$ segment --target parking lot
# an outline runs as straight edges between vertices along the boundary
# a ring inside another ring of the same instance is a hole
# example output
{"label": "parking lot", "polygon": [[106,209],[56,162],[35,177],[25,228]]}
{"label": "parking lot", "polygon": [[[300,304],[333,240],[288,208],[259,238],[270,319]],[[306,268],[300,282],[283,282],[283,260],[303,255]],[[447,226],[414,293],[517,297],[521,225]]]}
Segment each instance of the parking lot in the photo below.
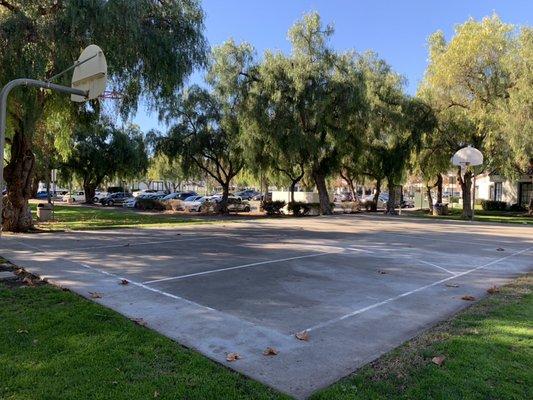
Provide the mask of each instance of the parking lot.
{"label": "parking lot", "polygon": [[[177,229],[138,229],[9,235],[1,239],[2,254],[11,261],[57,284],[69,288],[86,297],[99,293],[94,300],[144,324],[240,372],[298,398],[303,398],[337,380],[471,303],[462,299],[465,294],[477,298],[485,295],[486,289],[533,269],[533,228],[529,226],[442,221],[372,215],[338,215],[329,217],[267,219],[191,226]],[[261,354],[268,345],[280,351],[276,357]],[[228,352],[238,352],[242,358],[230,363],[225,360]],[[293,334],[303,331],[309,332],[309,341],[297,340]],[[122,279],[130,284],[120,285]]]}

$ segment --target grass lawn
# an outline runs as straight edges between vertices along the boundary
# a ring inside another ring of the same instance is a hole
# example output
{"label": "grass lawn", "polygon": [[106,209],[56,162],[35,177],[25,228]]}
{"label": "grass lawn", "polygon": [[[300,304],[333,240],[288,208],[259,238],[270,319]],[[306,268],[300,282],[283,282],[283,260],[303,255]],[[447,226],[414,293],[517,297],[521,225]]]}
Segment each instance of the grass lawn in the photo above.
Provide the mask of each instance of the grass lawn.
{"label": "grass lawn", "polygon": [[[195,223],[204,222],[206,220],[186,215],[159,213],[161,214],[141,213],[135,211],[112,208],[59,205],[56,204],[54,208],[54,221],[41,223],[37,223],[36,227],[43,230],[84,230],[135,227],[174,226],[186,223]],[[30,207],[35,216],[37,203],[31,203]]]}
{"label": "grass lawn", "polygon": [[[198,354],[97,304],[47,284],[31,287],[0,284],[0,398],[5,400],[78,399],[221,399],[281,399],[285,397],[264,386],[213,362]],[[416,338],[351,376],[315,395],[312,399],[447,399],[532,399],[533,375],[530,370],[533,363],[533,276],[521,278],[445,323]],[[441,367],[431,363],[431,357],[443,354],[446,358]]]}
{"label": "grass lawn", "polygon": [[[529,216],[524,212],[516,212],[489,211],[479,210],[475,209],[475,221],[484,222],[516,223],[519,224],[533,224],[533,217]],[[450,215],[440,216],[435,216],[428,214],[428,211],[422,210],[403,210],[402,214],[409,216],[437,219],[457,220],[461,220],[461,216],[462,210],[458,208],[451,209]]]}

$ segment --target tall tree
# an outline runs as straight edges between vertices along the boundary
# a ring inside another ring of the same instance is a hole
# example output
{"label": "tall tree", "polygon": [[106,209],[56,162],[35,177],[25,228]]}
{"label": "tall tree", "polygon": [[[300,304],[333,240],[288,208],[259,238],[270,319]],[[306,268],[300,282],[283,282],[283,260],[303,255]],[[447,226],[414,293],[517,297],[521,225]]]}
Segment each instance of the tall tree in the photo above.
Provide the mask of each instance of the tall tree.
{"label": "tall tree", "polygon": [[[530,30],[526,29],[518,37],[514,26],[503,23],[495,14],[479,21],[471,19],[456,28],[454,37],[447,43],[442,32],[437,32],[429,38],[429,64],[419,94],[428,101],[437,112],[439,133],[443,135],[450,158],[454,152],[467,145],[472,145],[484,154],[485,162],[481,169],[497,170],[501,172],[510,171],[509,166],[516,165],[516,153],[521,146],[524,139],[532,136],[531,125],[526,122],[525,126],[530,132],[525,132],[512,121],[512,114],[519,115],[518,120],[525,121],[531,116],[530,104],[532,99],[527,94],[527,90],[531,95],[531,67],[526,58],[531,57],[532,37]],[[462,189],[463,203],[463,218],[470,218],[472,214],[471,199],[471,183],[474,171],[468,168],[464,174],[458,167],[457,177]],[[527,156],[521,156],[524,169]],[[521,145],[509,146],[513,142]],[[502,117],[502,110],[508,110]],[[515,103],[511,104],[511,97]]]}
{"label": "tall tree", "polygon": [[241,111],[244,106],[244,99],[252,80],[245,71],[250,71],[254,54],[252,47],[245,43],[238,45],[231,40],[213,50],[206,76],[207,88],[192,86],[183,94],[173,107],[167,110],[166,117],[172,124],[167,136],[160,142],[160,150],[170,157],[180,156],[186,173],[193,165],[213,178],[222,188],[221,211],[226,212],[231,180],[244,168],[244,156],[240,139],[245,128],[240,122]]}
{"label": "tall tree", "polygon": [[[340,160],[346,148],[346,143],[359,133],[359,129],[364,117],[365,104],[363,79],[356,67],[356,56],[352,53],[338,54],[329,47],[328,42],[333,32],[332,26],[322,24],[320,17],[316,12],[305,16],[290,29],[289,33],[292,49],[290,56],[279,53],[267,52],[259,68],[259,77],[255,83],[257,94],[255,98],[257,102],[255,131],[261,136],[265,136],[264,145],[277,147],[276,154],[285,153],[288,163],[297,167],[304,160],[306,171],[312,178],[318,190],[322,214],[332,213],[326,181],[329,176],[338,171]],[[290,175],[297,179],[302,173],[292,171]]]}
{"label": "tall tree", "polygon": [[189,178],[194,171],[189,170],[189,174],[186,174],[182,167],[181,160],[177,157],[171,158],[161,153],[159,153],[152,157],[149,162],[149,166],[146,175],[150,181],[163,180],[165,188],[168,192],[175,192],[186,179]]}
{"label": "tall tree", "polygon": [[[84,47],[91,43],[97,43],[104,51],[108,60],[109,88],[123,94],[119,110],[125,115],[134,112],[141,95],[152,107],[160,107],[168,102],[196,65],[204,63],[206,43],[202,34],[203,24],[203,14],[196,0],[168,0],[163,3],[157,0],[138,0],[134,1],[114,0],[70,1],[44,0],[6,0],[0,2],[0,73],[4,84],[15,78],[25,77],[48,79],[71,65]],[[31,195],[31,184],[35,166],[33,139],[39,125],[47,123],[46,115],[68,113],[77,108],[69,102],[69,97],[45,90],[17,89],[10,94],[8,126],[10,158],[4,174],[8,191],[3,218],[4,230],[25,231],[33,224],[26,201]],[[69,85],[69,77],[63,76],[58,83]],[[93,102],[92,106],[97,109],[99,103]]]}
{"label": "tall tree", "polygon": [[108,122],[101,122],[78,126],[74,131],[72,149],[69,156],[63,165],[69,172],[81,181],[85,194],[85,203],[92,203],[95,196],[95,189],[101,185],[105,178],[128,178],[147,171],[148,161],[142,135],[136,126],[130,126],[124,130],[118,129]]}

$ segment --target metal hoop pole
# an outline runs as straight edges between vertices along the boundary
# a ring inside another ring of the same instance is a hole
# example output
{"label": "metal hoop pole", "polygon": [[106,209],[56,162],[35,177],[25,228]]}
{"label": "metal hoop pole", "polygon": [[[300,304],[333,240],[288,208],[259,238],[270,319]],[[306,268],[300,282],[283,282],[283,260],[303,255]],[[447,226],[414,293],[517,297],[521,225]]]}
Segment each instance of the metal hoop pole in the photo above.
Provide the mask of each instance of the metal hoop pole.
{"label": "metal hoop pole", "polygon": [[78,95],[84,97],[88,97],[88,92],[81,90],[55,84],[48,82],[31,79],[21,78],[10,81],[4,86],[0,92],[0,172],[0,237],[3,230],[3,194],[4,182],[3,178],[4,162],[5,136],[7,116],[7,99],[10,92],[13,88],[20,86],[28,86],[48,89],[64,93]]}

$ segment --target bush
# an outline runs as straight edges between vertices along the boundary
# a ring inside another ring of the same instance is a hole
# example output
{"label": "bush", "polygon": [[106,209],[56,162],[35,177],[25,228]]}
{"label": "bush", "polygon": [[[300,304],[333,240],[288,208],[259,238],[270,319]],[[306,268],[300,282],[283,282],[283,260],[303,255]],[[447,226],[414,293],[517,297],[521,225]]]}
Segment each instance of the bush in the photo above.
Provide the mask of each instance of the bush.
{"label": "bush", "polygon": [[163,203],[165,207],[165,209],[174,211],[178,211],[183,210],[183,204],[181,200],[173,199],[171,200],[169,200]]}
{"label": "bush", "polygon": [[360,211],[361,210],[361,206],[359,202],[344,202],[340,205],[344,213],[356,213]]}
{"label": "bush", "polygon": [[289,202],[288,207],[288,211],[293,213],[292,214],[295,216],[300,216],[309,214],[310,210],[309,204],[308,203],[300,202]]}
{"label": "bush", "polygon": [[509,211],[516,212],[525,212],[526,210],[526,208],[521,205],[517,203],[514,204],[513,204],[509,207]]}
{"label": "bush", "polygon": [[506,210],[507,206],[507,203],[502,201],[486,200],[481,200],[481,205],[483,210],[490,211],[502,211]]}
{"label": "bush", "polygon": [[152,199],[147,199],[142,198],[144,199],[138,199],[136,203],[136,208],[142,210],[149,210],[164,211],[166,207],[165,206],[161,201]]}
{"label": "bush", "polygon": [[285,201],[263,201],[261,205],[261,209],[266,212],[267,215],[282,215],[283,213],[282,208],[285,207],[286,203]]}
{"label": "bush", "polygon": [[451,196],[449,202],[452,203],[459,203],[460,199],[460,197],[456,196]]}

